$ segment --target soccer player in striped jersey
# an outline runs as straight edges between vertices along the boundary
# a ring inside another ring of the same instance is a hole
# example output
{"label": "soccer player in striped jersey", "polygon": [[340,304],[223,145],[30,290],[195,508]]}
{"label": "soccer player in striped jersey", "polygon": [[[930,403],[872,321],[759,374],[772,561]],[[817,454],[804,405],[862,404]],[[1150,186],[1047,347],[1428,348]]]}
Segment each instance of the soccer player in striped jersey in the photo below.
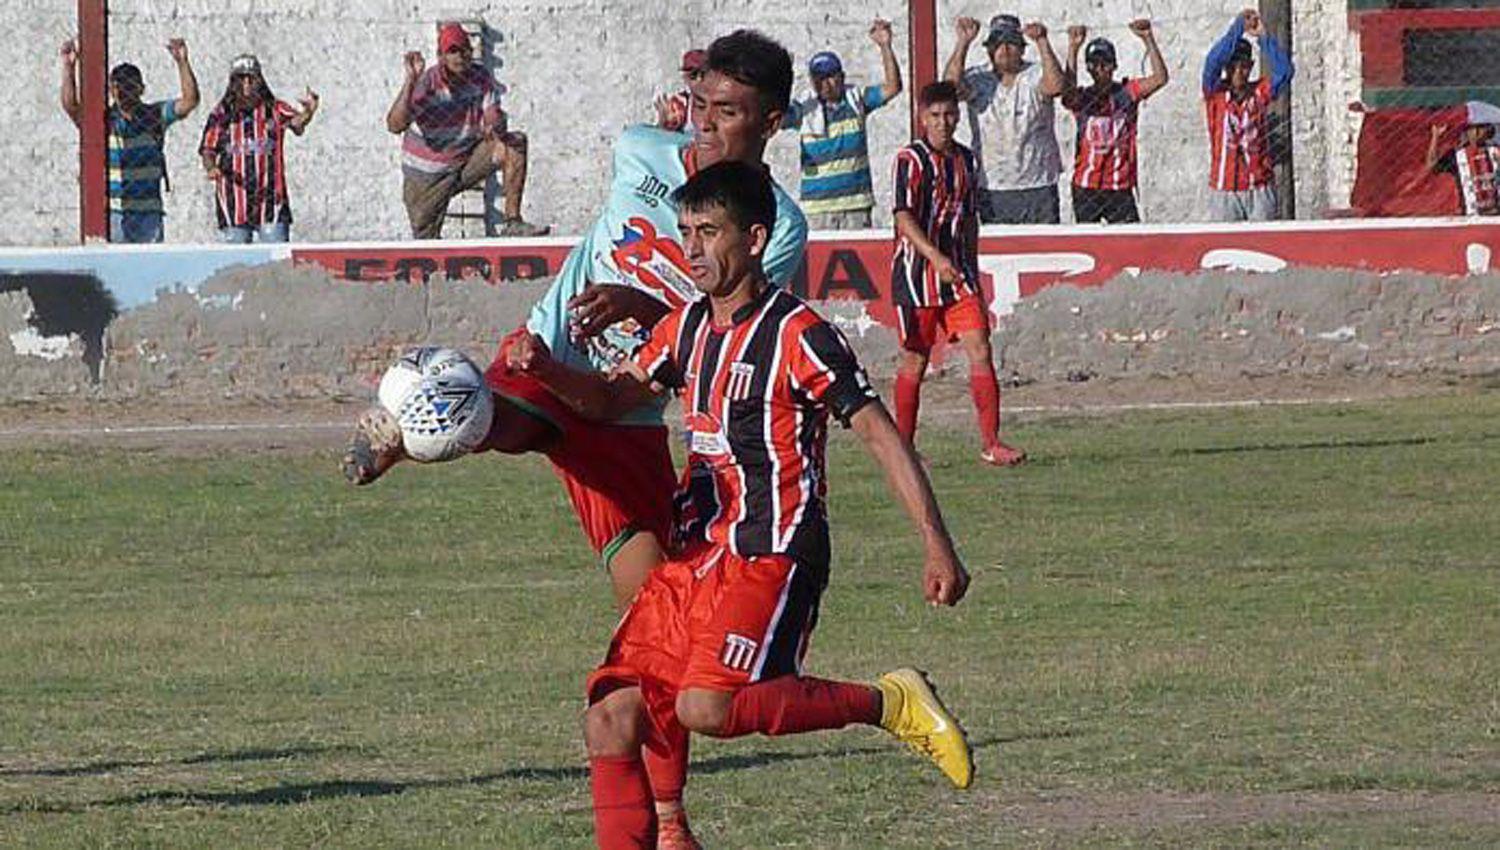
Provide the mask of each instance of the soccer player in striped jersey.
{"label": "soccer player in striped jersey", "polygon": [[[1295,75],[1293,63],[1277,40],[1267,32],[1258,11],[1247,8],[1233,20],[1228,30],[1209,52],[1203,69],[1202,86],[1211,151],[1209,206],[1211,218],[1217,221],[1263,221],[1277,219],[1279,212],[1269,135],[1269,106],[1280,96]],[[1253,81],[1254,53],[1245,35],[1257,40],[1263,61],[1268,65],[1269,75]]]}
{"label": "soccer player in striped jersey", "polygon": [[652,847],[657,823],[641,754],[683,729],[718,737],[791,734],[861,724],[879,726],[933,760],[957,788],[970,785],[973,769],[963,732],[920,673],[909,668],[888,673],[872,685],[807,677],[801,670],[831,563],[824,463],[829,418],[853,429],[885,472],[892,491],[914,520],[925,542],[924,597],[933,605],[956,605],[968,584],[928,482],[908,443],[900,436],[843,336],[797,297],[770,284],[761,268],[777,212],[770,179],[762,168],[727,161],[700,172],[676,193],[682,236],[695,284],[708,298],[677,308],[653,329],[650,341],[610,376],[559,369],[541,346],[521,345],[510,352],[516,367],[533,374],[578,413],[599,419],[673,392],[684,407],[691,504],[680,554],[653,572],[618,626],[605,661],[589,679],[585,725],[598,845],[607,849]]}
{"label": "soccer player in striped jersey", "polygon": [[919,95],[922,138],[898,152],[895,165],[894,208],[897,242],[893,256],[891,292],[897,314],[901,351],[895,384],[897,425],[903,437],[914,445],[922,385],[932,350],[940,338],[961,343],[969,362],[969,382],[982,442],[981,461],[1006,467],[1023,462],[1026,454],[999,439],[999,388],[992,360],[989,319],[980,288],[977,254],[976,161],[972,152],[953,138],[959,118],[957,86],[947,81],[926,85]]}
{"label": "soccer player in striped jersey", "polygon": [[[754,31],[740,30],[716,40],[708,50],[706,71],[694,90],[696,127],[692,137],[644,125],[627,129],[615,145],[613,174],[604,211],[565,261],[554,283],[533,308],[527,322],[504,340],[485,376],[497,402],[489,438],[481,450],[511,454],[542,452],[553,463],[588,539],[609,572],[618,605],[626,606],[651,570],[662,562],[671,524],[675,479],[663,415],[665,398],[644,398],[600,420],[585,420],[555,398],[535,377],[510,367],[508,353],[517,345],[544,350],[558,367],[583,375],[607,373],[636,353],[662,315],[700,298],[677,229],[677,209],[672,193],[699,170],[722,161],[736,161],[765,173],[763,152],[789,102],[793,76],[790,55],[779,44]],[[354,483],[369,483],[406,457],[394,417],[376,406],[362,417],[345,458],[345,473]],[[788,193],[772,183],[777,215],[762,260],[766,276],[777,286],[788,284],[803,260],[807,223]],[[672,846],[692,847],[680,804],[686,767],[686,734],[681,749],[654,751],[650,772],[663,817],[663,835],[688,836]]]}
{"label": "soccer player in striped jersey", "polygon": [[1067,64],[1067,87],[1061,102],[1073,113],[1076,124],[1076,154],[1072,184],[1072,200],[1076,223],[1128,223],[1141,221],[1135,196],[1137,184],[1137,134],[1139,105],[1168,83],[1168,70],[1148,19],[1137,19],[1129,24],[1130,31],[1144,42],[1152,73],[1144,78],[1114,80],[1118,63],[1114,44],[1104,37],[1092,40],[1084,51],[1085,64],[1094,82],[1084,89],[1076,85],[1079,50],[1088,33],[1084,26],[1069,27],[1069,52]]}

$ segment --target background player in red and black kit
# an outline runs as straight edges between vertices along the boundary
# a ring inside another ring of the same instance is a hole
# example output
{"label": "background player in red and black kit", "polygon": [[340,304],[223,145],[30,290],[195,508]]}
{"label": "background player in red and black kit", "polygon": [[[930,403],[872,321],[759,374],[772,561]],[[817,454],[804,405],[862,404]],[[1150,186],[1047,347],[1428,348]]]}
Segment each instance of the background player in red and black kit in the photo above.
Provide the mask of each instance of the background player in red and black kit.
{"label": "background player in red and black kit", "polygon": [[1139,104],[1168,84],[1168,71],[1148,19],[1136,19],[1128,27],[1145,45],[1152,72],[1146,77],[1116,81],[1117,57],[1115,47],[1107,38],[1097,38],[1088,43],[1083,55],[1093,83],[1085,88],[1077,87],[1076,81],[1079,50],[1088,34],[1084,26],[1069,27],[1069,52],[1066,69],[1067,87],[1061,102],[1074,114],[1076,125],[1076,154],[1072,183],[1072,200],[1076,223],[1128,223],[1141,221],[1134,193],[1137,186],[1137,136]]}
{"label": "background player in red and black kit", "polygon": [[896,154],[894,214],[897,236],[892,269],[892,296],[897,313],[901,352],[895,383],[897,424],[903,437],[914,445],[921,389],[932,349],[941,335],[960,341],[969,360],[969,381],[982,441],[981,458],[985,463],[1006,466],[1023,462],[1025,454],[999,440],[999,388],[992,360],[988,314],[981,295],[977,258],[976,160],[972,152],[953,138],[959,118],[957,87],[949,81],[926,85],[919,96],[923,137]]}
{"label": "background player in red and black kit", "polygon": [[657,829],[641,753],[683,728],[719,737],[807,732],[860,723],[880,726],[931,758],[958,787],[967,787],[973,775],[968,747],[956,722],[916,670],[895,670],[873,686],[805,677],[800,670],[827,578],[830,558],[824,461],[829,416],[853,428],[886,473],[893,491],[914,519],[927,545],[923,595],[934,605],[955,605],[968,584],[931,490],[908,442],[900,436],[843,337],[797,297],[769,285],[759,264],[776,214],[769,180],[763,170],[728,161],[700,172],[677,192],[680,224],[695,283],[709,298],[676,310],[654,328],[650,342],[610,378],[556,369],[542,348],[515,352],[517,365],[536,375],[580,413],[598,418],[670,390],[683,402],[693,500],[692,521],[681,556],[653,571],[616,631],[606,661],[590,678],[586,729],[598,843],[603,848],[651,847]]}

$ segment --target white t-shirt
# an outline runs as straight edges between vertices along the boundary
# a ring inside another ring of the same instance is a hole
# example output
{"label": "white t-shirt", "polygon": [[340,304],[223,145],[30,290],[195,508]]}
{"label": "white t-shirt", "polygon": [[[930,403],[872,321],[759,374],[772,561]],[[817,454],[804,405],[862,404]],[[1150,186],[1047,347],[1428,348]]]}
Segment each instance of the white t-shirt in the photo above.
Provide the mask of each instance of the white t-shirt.
{"label": "white t-shirt", "polygon": [[1061,156],[1055,132],[1054,100],[1041,92],[1042,70],[1039,64],[1029,62],[1009,88],[1003,86],[997,73],[989,67],[967,69],[962,79],[970,94],[966,105],[968,140],[961,137],[977,155],[981,164],[981,188],[991,190],[1023,190],[1055,185],[1062,170]]}

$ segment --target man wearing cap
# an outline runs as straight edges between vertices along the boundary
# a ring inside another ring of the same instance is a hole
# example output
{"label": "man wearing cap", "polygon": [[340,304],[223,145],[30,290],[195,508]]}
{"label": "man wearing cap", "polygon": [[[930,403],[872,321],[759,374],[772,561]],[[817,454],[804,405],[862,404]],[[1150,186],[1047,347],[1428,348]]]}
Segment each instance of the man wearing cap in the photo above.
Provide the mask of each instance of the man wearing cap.
{"label": "man wearing cap", "polygon": [[1460,209],[1456,212],[1466,216],[1500,216],[1500,184],[1496,177],[1500,172],[1500,148],[1494,141],[1494,125],[1482,123],[1467,123],[1463,128],[1457,145],[1442,154],[1438,153],[1450,128],[1442,124],[1431,126],[1426,161],[1427,169],[1433,174],[1446,173],[1454,179],[1458,192]]}
{"label": "man wearing cap", "polygon": [[[109,242],[160,243],[164,236],[161,184],[167,179],[163,146],[166,129],[195,109],[200,99],[197,82],[189,61],[187,47],[181,38],[173,38],[165,45],[177,67],[181,92],[179,98],[148,103],[142,100],[145,88],[140,68],[127,62],[115,66],[109,73],[110,102],[106,114],[108,172]],[[61,48],[62,69],[61,108],[81,130],[82,109],[78,94],[77,74],[78,42],[70,39]]]}
{"label": "man wearing cap", "polygon": [[[1286,88],[1295,73],[1292,62],[1275,38],[1268,33],[1257,10],[1247,9],[1234,18],[1227,32],[1208,54],[1203,70],[1202,85],[1211,150],[1211,166],[1209,176],[1209,216],[1216,221],[1264,221],[1278,218],[1279,207],[1274,184],[1273,156],[1269,136],[1269,106]],[[1270,76],[1251,81],[1255,55],[1245,36],[1258,40],[1261,56],[1269,68]]]}
{"label": "man wearing cap", "polygon": [[848,87],[840,58],[830,50],[817,53],[809,61],[808,69],[812,88],[792,103],[782,122],[782,128],[799,132],[802,175],[799,201],[812,229],[869,228],[874,199],[867,147],[866,124],[868,114],[889,102],[903,90],[900,68],[892,48],[891,22],[876,18],[868,33],[880,52],[884,75],[880,86]]}
{"label": "man wearing cap", "polygon": [[675,92],[659,94],[655,100],[658,127],[669,130],[691,134],[695,125],[692,105],[693,101],[692,90],[703,74],[706,67],[707,53],[701,49],[690,49],[682,55],[680,67],[683,88]]}
{"label": "man wearing cap", "polygon": [[523,133],[508,130],[496,83],[483,66],[474,62],[470,38],[461,25],[449,22],[439,27],[439,62],[427,69],[420,51],[405,54],[405,81],[387,115],[387,129],[394,134],[403,134],[403,198],[415,238],[439,239],[449,201],[457,194],[478,185],[499,169],[504,183],[504,221],[500,231],[502,236],[533,236],[545,234],[549,228],[528,223],[520,216],[527,166],[527,140]]}
{"label": "man wearing cap", "polygon": [[277,99],[264,79],[257,57],[244,53],[233,60],[226,92],[208,117],[198,149],[207,176],[215,185],[215,204],[218,227],[224,242],[236,243],[288,241],[292,216],[289,200],[284,159],[285,130],[301,135],[317,110],[320,98],[308,88],[299,100],[301,108]]}
{"label": "man wearing cap", "polygon": [[[1041,23],[1022,24],[1015,15],[1002,14],[992,17],[984,44],[990,61],[989,67],[963,68],[969,48],[980,32],[980,23],[972,17],[957,18],[957,43],[945,66],[943,78],[958,85],[968,107],[968,145],[980,159],[980,216],[985,223],[1058,223],[1060,219],[1057,179],[1061,172],[1061,156],[1056,137],[1054,99],[1064,92],[1065,76]],[[1026,62],[1024,54],[1027,39],[1036,45],[1039,63]]]}
{"label": "man wearing cap", "polygon": [[1077,88],[1076,79],[1079,51],[1087,37],[1087,28],[1077,25],[1069,27],[1069,52],[1066,70],[1068,87],[1061,101],[1074,115],[1076,126],[1076,155],[1072,183],[1072,203],[1076,223],[1128,223],[1141,221],[1134,193],[1137,185],[1137,126],[1140,104],[1167,84],[1169,74],[1148,19],[1138,19],[1129,24],[1130,31],[1143,41],[1151,69],[1150,76],[1116,81],[1113,76],[1118,65],[1114,43],[1102,37],[1089,41],[1083,57],[1093,81],[1089,88]]}

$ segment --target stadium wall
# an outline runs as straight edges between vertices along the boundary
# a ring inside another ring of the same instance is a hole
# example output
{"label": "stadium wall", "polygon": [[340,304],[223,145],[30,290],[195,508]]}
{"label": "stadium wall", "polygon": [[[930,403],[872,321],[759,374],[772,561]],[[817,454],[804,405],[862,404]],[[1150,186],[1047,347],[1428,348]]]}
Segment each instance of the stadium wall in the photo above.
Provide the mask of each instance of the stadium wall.
{"label": "stadium wall", "polygon": [[[647,9],[621,0],[515,0],[468,3],[380,0],[364,3],[303,0],[269,3],[252,0],[109,0],[110,59],[141,65],[151,98],[176,95],[176,75],[162,43],[173,34],[187,38],[204,103],[168,136],[167,155],[174,186],[166,201],[170,242],[203,242],[215,239],[210,190],[194,152],[207,114],[224,89],[229,60],[243,51],[258,53],[277,95],[291,100],[308,84],[322,95],[322,109],[305,137],[289,139],[287,161],[295,217],[294,238],[303,241],[398,239],[408,232],[400,196],[399,141],[384,130],[383,116],[400,84],[402,51],[419,48],[432,60],[435,20],[461,17],[484,22],[512,121],[534,140],[526,214],[565,233],[580,233],[603,198],[609,145],[623,126],[652,118],[652,93],[675,84],[679,53],[736,26],[753,25],[784,41],[798,61],[797,89],[807,86],[801,63],[816,50],[833,47],[843,56],[852,82],[878,81],[878,55],[865,33],[876,14],[897,21],[897,51],[907,78],[905,4],[896,0],[803,2],[771,0],[731,4],[710,0],[684,0]],[[1024,18],[1042,18],[1052,26],[1055,48],[1066,48],[1065,24],[1077,20],[1118,42],[1122,74],[1137,75],[1146,67],[1139,43],[1124,30],[1126,20],[1146,13],[1156,18],[1173,83],[1142,110],[1141,129],[1142,210],[1148,222],[1204,219],[1207,149],[1197,83],[1203,55],[1246,0],[1020,0],[1008,6]],[[77,132],[59,109],[57,45],[75,32],[74,4],[52,0],[14,0],[8,8],[12,37],[0,44],[0,63],[18,72],[0,94],[0,155],[8,174],[0,189],[0,245],[65,245],[78,241]],[[1346,105],[1357,98],[1358,63],[1343,0],[1294,0],[1294,146],[1300,215],[1308,218],[1348,202],[1355,125]],[[890,157],[907,138],[907,94],[871,118],[870,136],[877,195],[888,199]],[[961,13],[987,19],[997,6],[940,1],[939,65],[953,45],[952,19]],[[781,134],[769,154],[777,176],[790,187],[797,183],[797,145],[792,134]],[[1056,129],[1070,154],[1073,121],[1061,115]],[[890,215],[878,208],[876,221],[884,226]],[[976,46],[970,62],[983,61]]]}

